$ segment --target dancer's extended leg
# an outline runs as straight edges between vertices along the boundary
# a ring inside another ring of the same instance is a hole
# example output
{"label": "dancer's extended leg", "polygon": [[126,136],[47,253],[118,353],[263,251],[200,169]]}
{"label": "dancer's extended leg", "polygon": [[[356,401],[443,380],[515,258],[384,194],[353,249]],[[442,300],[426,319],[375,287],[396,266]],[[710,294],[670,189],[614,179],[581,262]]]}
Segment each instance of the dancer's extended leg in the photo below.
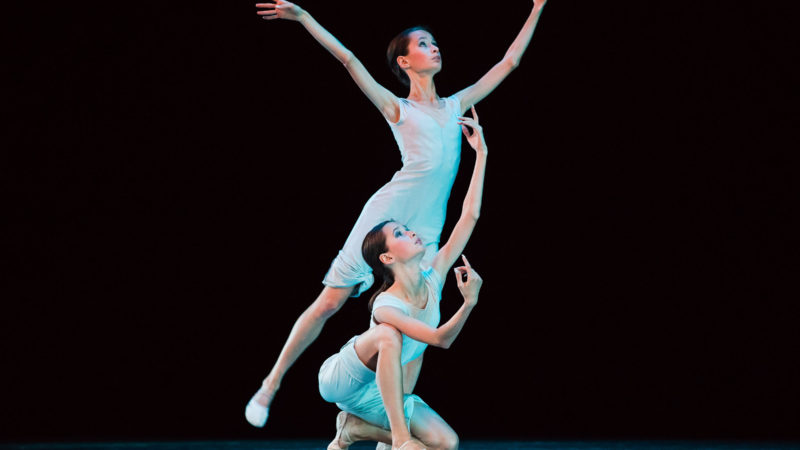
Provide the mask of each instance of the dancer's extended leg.
{"label": "dancer's extended leg", "polygon": [[300,316],[295,323],[285,344],[277,360],[269,374],[263,381],[261,387],[252,398],[246,409],[246,417],[251,424],[258,427],[264,426],[267,419],[269,406],[271,404],[285,374],[303,352],[319,335],[327,319],[340,309],[352,292],[355,287],[338,288],[326,286],[317,298]]}

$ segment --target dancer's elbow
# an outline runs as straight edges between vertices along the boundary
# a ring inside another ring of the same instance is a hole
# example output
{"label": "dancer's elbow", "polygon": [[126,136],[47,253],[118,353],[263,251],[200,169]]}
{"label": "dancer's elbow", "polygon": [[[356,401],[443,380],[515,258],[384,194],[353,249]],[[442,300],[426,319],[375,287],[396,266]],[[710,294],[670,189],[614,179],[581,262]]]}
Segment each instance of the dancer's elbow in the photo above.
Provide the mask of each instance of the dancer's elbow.
{"label": "dancer's elbow", "polygon": [[352,51],[347,50],[342,53],[339,58],[341,63],[347,68],[349,69],[352,65],[354,61],[357,61],[356,57]]}
{"label": "dancer's elbow", "polygon": [[519,66],[521,59],[519,56],[508,56],[503,59],[502,63],[505,69],[509,72],[513,71]]}
{"label": "dancer's elbow", "polygon": [[477,208],[469,208],[462,213],[462,220],[470,221],[474,225],[478,220],[480,216],[480,210]]}
{"label": "dancer's elbow", "polygon": [[433,346],[444,349],[449,349],[451,344],[452,344],[452,339],[446,338],[443,336],[437,334],[434,339],[434,342],[431,343]]}

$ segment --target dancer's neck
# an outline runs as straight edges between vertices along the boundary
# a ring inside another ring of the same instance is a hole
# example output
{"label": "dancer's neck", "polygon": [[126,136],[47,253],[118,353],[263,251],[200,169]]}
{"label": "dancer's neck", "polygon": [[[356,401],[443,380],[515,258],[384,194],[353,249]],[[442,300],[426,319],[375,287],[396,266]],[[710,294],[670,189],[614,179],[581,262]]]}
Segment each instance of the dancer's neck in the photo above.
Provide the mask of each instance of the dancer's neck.
{"label": "dancer's neck", "polygon": [[407,98],[418,103],[429,104],[436,106],[438,106],[439,98],[436,92],[435,84],[433,80],[433,76],[424,75],[420,75],[412,72],[408,72],[410,83],[410,90]]}
{"label": "dancer's neck", "polygon": [[388,291],[397,297],[404,298],[416,307],[423,308],[427,299],[425,283],[418,261],[414,264],[404,265],[394,265],[393,272],[395,281]]}

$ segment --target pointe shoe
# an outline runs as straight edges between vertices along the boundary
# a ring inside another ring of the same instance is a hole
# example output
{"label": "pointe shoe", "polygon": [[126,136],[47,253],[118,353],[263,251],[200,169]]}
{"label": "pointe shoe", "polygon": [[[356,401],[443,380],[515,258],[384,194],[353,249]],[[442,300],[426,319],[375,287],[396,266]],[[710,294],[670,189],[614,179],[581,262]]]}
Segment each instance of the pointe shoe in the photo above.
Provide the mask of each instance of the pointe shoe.
{"label": "pointe shoe", "polygon": [[392,445],[381,442],[379,442],[376,447],[376,450],[391,450],[391,446]]}
{"label": "pointe shoe", "polygon": [[246,419],[252,426],[260,428],[264,427],[269,415],[269,408],[256,402],[256,397],[262,394],[260,389],[249,401],[246,407],[245,414]]}
{"label": "pointe shoe", "polygon": [[410,439],[397,448],[397,450],[426,450],[426,447],[419,441],[415,439]]}
{"label": "pointe shoe", "polygon": [[348,449],[353,442],[349,434],[345,429],[345,427],[349,414],[343,411],[340,411],[337,416],[336,423],[336,434],[332,442],[328,445],[327,450],[343,450]]}

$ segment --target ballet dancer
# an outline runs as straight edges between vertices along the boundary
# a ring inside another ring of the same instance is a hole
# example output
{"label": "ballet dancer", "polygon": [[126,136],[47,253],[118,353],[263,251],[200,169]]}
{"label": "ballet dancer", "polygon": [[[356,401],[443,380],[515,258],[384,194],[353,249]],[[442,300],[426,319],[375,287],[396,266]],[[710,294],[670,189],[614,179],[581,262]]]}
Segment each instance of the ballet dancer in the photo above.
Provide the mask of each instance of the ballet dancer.
{"label": "ballet dancer", "polygon": [[[466,246],[479,217],[487,153],[482,131],[473,107],[473,118],[462,117],[459,121],[470,144],[476,151],[476,160],[469,188],[463,203],[462,213],[447,241],[435,255],[429,266],[424,261],[427,246],[418,235],[397,221],[387,220],[372,228],[367,234],[362,245],[362,255],[374,273],[382,278],[382,284],[369,301],[372,317],[369,330],[351,339],[339,351],[324,362],[319,373],[319,390],[325,400],[336,404],[342,410],[337,417],[337,433],[328,450],[345,449],[358,440],[373,440],[392,444],[392,448],[454,449],[458,447],[458,437],[451,427],[419,397],[403,391],[401,366],[420,360],[427,345],[449,348],[461,330],[467,318],[477,302],[482,280],[462,255],[465,265],[455,269],[458,286],[464,298],[461,308],[444,324],[438,327],[440,319],[439,304],[445,276]],[[413,378],[418,376],[420,366],[416,364]]]}

